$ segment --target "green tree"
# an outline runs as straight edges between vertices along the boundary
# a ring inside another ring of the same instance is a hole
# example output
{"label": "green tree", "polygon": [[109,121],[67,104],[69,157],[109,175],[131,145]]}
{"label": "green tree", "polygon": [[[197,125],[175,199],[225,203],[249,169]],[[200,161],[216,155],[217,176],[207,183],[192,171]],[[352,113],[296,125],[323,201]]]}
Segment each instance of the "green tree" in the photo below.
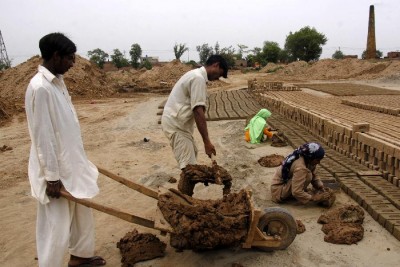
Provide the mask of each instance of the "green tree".
{"label": "green tree", "polygon": [[186,44],[175,44],[173,49],[174,49],[175,58],[178,60],[180,60],[181,56],[187,51],[190,49],[187,46],[186,48]]}
{"label": "green tree", "polygon": [[108,58],[109,56],[107,53],[99,48],[97,48],[93,50],[87,52],[90,61],[94,62],[99,68],[103,68],[104,64]]}
{"label": "green tree", "polygon": [[232,68],[235,64],[235,58],[236,60],[235,53],[235,49],[231,46],[223,48],[222,48],[219,54],[227,61],[228,68]]}
{"label": "green tree", "polygon": [[149,60],[145,59],[147,60],[145,60],[140,64],[140,68],[144,68],[143,67],[147,69],[148,70],[152,69],[152,65]]}
{"label": "green tree", "polygon": [[318,60],[322,52],[322,45],[326,45],[327,39],[324,34],[317,32],[316,28],[311,28],[308,26],[302,28],[298,31],[294,33],[290,32],[288,36],[286,37],[285,48],[287,51],[291,60],[294,61],[298,59],[306,61]]}
{"label": "green tree", "polygon": [[[383,52],[379,50],[376,50],[376,58],[382,58],[383,56]],[[365,59],[366,57],[366,50],[364,50],[361,57],[363,58],[361,59]]]}
{"label": "green tree", "polygon": [[338,50],[336,50],[332,56],[333,59],[343,59],[344,55],[342,51]]}
{"label": "green tree", "polygon": [[113,53],[111,56],[112,61],[117,68],[119,68],[129,66],[129,62],[128,61],[119,49],[115,49],[114,48]]}
{"label": "green tree", "polygon": [[256,64],[260,64],[260,60],[263,58],[261,57],[262,49],[260,48],[256,47],[253,49],[248,51],[249,54],[246,56],[247,66],[252,66],[253,68]]}
{"label": "green tree", "polygon": [[281,49],[279,55],[279,61],[282,63],[288,63],[289,61],[289,52],[288,54],[287,50],[283,49]]}
{"label": "green tree", "polygon": [[205,63],[210,56],[214,54],[213,52],[213,48],[206,43],[207,44],[200,45],[202,46],[197,46],[196,49],[197,50],[199,54],[200,62],[201,64],[205,64]]}
{"label": "green tree", "polygon": [[262,56],[264,59],[263,61],[268,63],[269,62],[277,63],[279,59],[279,57],[281,50],[278,43],[277,42],[265,41],[264,44],[262,51]]}
{"label": "green tree", "polygon": [[9,65],[8,65],[2,61],[0,61],[0,71],[3,70],[10,68],[9,67]]}
{"label": "green tree", "polygon": [[140,64],[139,61],[142,54],[142,50],[139,44],[136,43],[131,45],[131,48],[129,52],[131,59],[130,63],[133,68],[138,68]]}
{"label": "green tree", "polygon": [[220,46],[218,42],[219,41],[217,41],[214,47],[214,51],[216,55],[220,54]]}
{"label": "green tree", "polygon": [[246,49],[248,48],[248,46],[241,44],[237,44],[237,45],[239,48],[237,55],[238,59],[242,59],[244,58],[244,54],[248,52]]}

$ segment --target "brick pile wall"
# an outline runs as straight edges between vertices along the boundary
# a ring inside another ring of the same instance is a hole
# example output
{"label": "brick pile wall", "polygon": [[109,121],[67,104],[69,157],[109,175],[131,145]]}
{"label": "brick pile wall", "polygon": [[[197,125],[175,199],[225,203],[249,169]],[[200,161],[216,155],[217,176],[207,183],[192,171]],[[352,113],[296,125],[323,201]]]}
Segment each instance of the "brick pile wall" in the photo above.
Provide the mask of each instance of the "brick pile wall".
{"label": "brick pile wall", "polygon": [[255,79],[253,80],[249,80],[248,83],[248,88],[249,90],[261,92],[262,91],[300,91],[300,88],[296,86],[285,86],[284,87],[283,82],[278,82],[264,81],[259,79]]}
{"label": "brick pile wall", "polygon": [[322,114],[316,113],[311,110],[303,108],[292,103],[290,104],[283,100],[274,98],[267,95],[250,90],[261,105],[267,107],[273,112],[277,112],[286,118],[304,126],[309,132],[320,139],[324,143],[331,148],[366,166],[372,170],[381,171],[386,179],[396,186],[400,187],[400,144],[387,142],[368,133],[369,128],[369,124],[357,124],[349,125],[330,117],[326,117]]}

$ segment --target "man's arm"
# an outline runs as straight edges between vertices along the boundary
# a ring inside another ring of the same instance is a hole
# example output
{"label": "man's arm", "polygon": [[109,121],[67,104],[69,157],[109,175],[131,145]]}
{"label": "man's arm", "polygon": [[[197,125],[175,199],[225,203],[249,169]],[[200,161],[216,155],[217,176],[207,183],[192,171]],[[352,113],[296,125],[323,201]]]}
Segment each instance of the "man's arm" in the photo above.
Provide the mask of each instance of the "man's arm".
{"label": "man's arm", "polygon": [[32,110],[32,140],[38,153],[39,161],[44,173],[47,184],[46,192],[47,196],[59,198],[60,194],[60,190],[62,186],[59,175],[58,160],[56,148],[57,148],[57,142],[54,126],[51,120],[49,102],[49,96],[46,90],[40,88],[34,92],[31,100]]}
{"label": "man's arm", "polygon": [[213,155],[216,155],[216,151],[214,146],[211,142],[209,138],[208,132],[205,115],[205,107],[203,106],[197,106],[193,109],[194,117],[198,130],[202,137],[205,149],[206,154],[210,157]]}

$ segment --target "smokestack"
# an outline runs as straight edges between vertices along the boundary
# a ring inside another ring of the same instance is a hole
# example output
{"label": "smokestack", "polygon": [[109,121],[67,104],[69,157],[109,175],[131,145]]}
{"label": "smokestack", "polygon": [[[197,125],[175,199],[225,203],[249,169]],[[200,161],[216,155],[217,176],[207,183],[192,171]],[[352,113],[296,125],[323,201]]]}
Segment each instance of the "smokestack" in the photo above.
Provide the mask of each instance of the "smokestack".
{"label": "smokestack", "polygon": [[374,6],[372,5],[370,5],[369,16],[368,33],[367,42],[366,59],[375,59],[376,57],[376,48],[375,29],[375,23]]}

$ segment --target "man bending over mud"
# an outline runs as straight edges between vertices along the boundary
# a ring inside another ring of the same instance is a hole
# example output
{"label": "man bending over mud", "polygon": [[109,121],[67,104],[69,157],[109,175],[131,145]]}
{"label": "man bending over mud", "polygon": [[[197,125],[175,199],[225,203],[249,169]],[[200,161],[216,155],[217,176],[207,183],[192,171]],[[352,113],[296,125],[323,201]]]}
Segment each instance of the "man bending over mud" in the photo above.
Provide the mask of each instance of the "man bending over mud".
{"label": "man bending over mud", "polygon": [[217,154],[214,146],[211,142],[208,133],[205,115],[207,96],[207,82],[217,80],[221,77],[227,78],[228,66],[224,58],[219,55],[211,55],[208,59],[203,67],[189,71],[182,76],[177,82],[173,88],[164,107],[162,118],[162,128],[169,141],[180,169],[184,169],[189,164],[196,164],[198,150],[193,137],[194,123],[195,123],[203,140],[205,152],[209,157]]}

